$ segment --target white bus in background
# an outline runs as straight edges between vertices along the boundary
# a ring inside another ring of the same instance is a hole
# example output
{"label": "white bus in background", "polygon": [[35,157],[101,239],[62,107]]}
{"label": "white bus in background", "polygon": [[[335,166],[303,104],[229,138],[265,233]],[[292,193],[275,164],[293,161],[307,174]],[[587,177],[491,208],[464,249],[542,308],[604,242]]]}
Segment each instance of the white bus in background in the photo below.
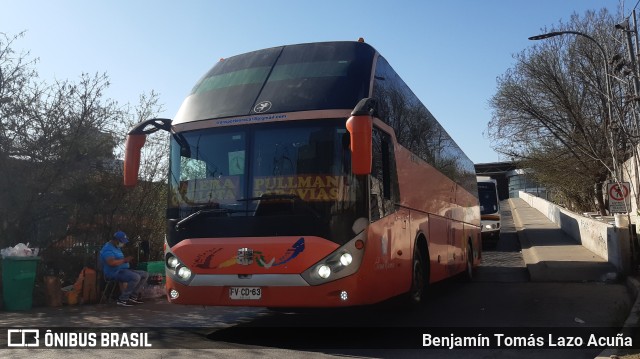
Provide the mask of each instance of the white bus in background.
{"label": "white bus in background", "polygon": [[483,244],[496,244],[499,238],[501,223],[500,206],[497,189],[497,181],[487,176],[477,176],[478,192],[481,216],[481,231]]}

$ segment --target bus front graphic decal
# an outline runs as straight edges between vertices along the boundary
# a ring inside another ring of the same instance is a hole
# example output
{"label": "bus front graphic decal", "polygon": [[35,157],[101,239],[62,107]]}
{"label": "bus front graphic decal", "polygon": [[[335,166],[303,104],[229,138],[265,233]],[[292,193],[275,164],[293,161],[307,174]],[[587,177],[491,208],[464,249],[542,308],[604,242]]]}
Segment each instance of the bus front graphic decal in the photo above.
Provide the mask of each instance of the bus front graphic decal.
{"label": "bus front graphic decal", "polygon": [[[291,247],[287,249],[283,255],[279,257],[278,261],[276,263],[276,257],[272,257],[268,262],[262,251],[257,251],[253,250],[251,256],[253,260],[251,262],[243,260],[241,262],[239,254],[224,261],[219,264],[216,268],[226,268],[237,264],[248,265],[255,263],[259,266],[267,269],[273,267],[282,265],[292,260],[305,250],[305,244],[304,237],[300,237]],[[240,248],[238,254],[242,250],[250,250],[247,248]]]}
{"label": "bus front graphic decal", "polygon": [[210,268],[211,261],[212,261],[216,254],[222,250],[222,248],[216,248],[209,250],[202,253],[195,257],[194,265],[195,267],[204,268]]}
{"label": "bus front graphic decal", "polygon": [[293,244],[291,248],[287,249],[286,253],[280,258],[278,263],[274,264],[277,266],[278,265],[284,264],[288,262],[297,256],[302,252],[303,252],[305,248],[305,244],[304,239],[302,236],[300,239]]}

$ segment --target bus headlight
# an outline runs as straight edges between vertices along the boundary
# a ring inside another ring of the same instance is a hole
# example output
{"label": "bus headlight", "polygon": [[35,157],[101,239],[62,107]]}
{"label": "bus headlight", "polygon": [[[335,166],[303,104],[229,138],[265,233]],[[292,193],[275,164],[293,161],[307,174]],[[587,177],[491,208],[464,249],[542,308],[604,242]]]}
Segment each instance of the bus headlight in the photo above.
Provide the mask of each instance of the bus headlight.
{"label": "bus headlight", "polygon": [[179,262],[179,260],[174,256],[170,256],[167,260],[167,266],[172,269],[174,269],[178,266]]}
{"label": "bus headlight", "polygon": [[318,276],[323,279],[328,279],[331,274],[331,268],[327,265],[323,265],[325,264],[318,266],[317,272]]}
{"label": "bus headlight", "polygon": [[171,252],[167,252],[165,258],[165,262],[168,269],[167,271],[167,275],[172,277],[172,278],[181,282],[184,284],[188,284],[192,279],[193,281],[194,276],[191,270],[181,262],[181,260]]}
{"label": "bus headlight", "polygon": [[188,280],[191,276],[192,273],[190,269],[186,267],[182,266],[177,271],[177,275],[181,278],[185,280]]}
{"label": "bus headlight", "polygon": [[348,253],[343,253],[340,257],[340,262],[343,266],[347,266],[351,264],[353,260],[353,258],[351,254],[347,252]]}
{"label": "bus headlight", "polygon": [[364,252],[366,235],[364,230],[348,242],[302,273],[302,277],[311,285],[317,285],[336,280],[356,273],[361,263]]}
{"label": "bus headlight", "polygon": [[[315,282],[325,282],[328,280],[334,280],[353,273],[357,270],[357,266],[354,263],[354,257],[351,253],[346,251],[344,250],[339,250],[333,253],[312,267],[311,273],[308,269],[303,275],[312,285]],[[308,280],[305,275],[305,274],[309,276]],[[360,257],[362,251],[359,251]],[[357,262],[358,266],[360,261]]]}

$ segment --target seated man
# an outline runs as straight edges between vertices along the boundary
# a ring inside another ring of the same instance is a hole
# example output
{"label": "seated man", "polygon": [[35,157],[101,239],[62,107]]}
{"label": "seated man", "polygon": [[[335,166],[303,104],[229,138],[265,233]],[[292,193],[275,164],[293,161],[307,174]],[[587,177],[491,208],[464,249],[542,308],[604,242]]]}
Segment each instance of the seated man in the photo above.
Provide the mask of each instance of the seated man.
{"label": "seated man", "polygon": [[105,278],[127,283],[126,289],[122,291],[117,301],[117,305],[124,306],[130,306],[144,303],[140,300],[142,290],[144,285],[147,281],[149,274],[145,271],[129,269],[129,263],[132,259],[131,255],[125,258],[121,248],[129,241],[127,236],[123,231],[119,231],[114,234],[112,239],[104,245],[100,252],[100,257],[103,264],[103,271]]}

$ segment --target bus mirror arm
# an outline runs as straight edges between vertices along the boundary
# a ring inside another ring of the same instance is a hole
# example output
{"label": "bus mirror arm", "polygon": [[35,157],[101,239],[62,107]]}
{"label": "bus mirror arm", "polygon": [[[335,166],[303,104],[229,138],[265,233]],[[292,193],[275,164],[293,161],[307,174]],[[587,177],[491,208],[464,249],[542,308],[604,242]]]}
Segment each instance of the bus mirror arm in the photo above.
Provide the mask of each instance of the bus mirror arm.
{"label": "bus mirror arm", "polygon": [[352,112],[350,116],[358,116],[369,115],[374,117],[378,117],[377,110],[377,103],[376,99],[372,98],[362,98],[358,103]]}
{"label": "bus mirror arm", "polygon": [[352,172],[356,175],[367,175],[371,173],[372,167],[372,139],[373,117],[376,112],[376,100],[369,98],[364,98],[357,104],[352,113],[350,118],[346,121],[346,127],[350,134],[350,145],[352,161]]}
{"label": "bus mirror arm", "polygon": [[[176,141],[181,147],[181,155],[185,157],[190,157],[190,148],[186,140],[182,134],[174,132],[171,127],[171,119],[162,119],[154,118],[142,122],[133,127],[129,132],[128,135],[138,135],[142,134],[146,136],[159,130],[163,130],[169,132]],[[147,128],[148,124],[152,126],[151,128]]]}
{"label": "bus mirror arm", "polygon": [[128,132],[125,146],[124,167],[124,186],[132,187],[137,184],[140,162],[141,150],[146,140],[146,136],[159,130],[163,130],[171,133],[174,138],[181,148],[181,156],[190,157],[190,149],[185,139],[181,134],[173,132],[171,128],[171,119],[166,119],[154,118],[143,121],[136,125]]}

